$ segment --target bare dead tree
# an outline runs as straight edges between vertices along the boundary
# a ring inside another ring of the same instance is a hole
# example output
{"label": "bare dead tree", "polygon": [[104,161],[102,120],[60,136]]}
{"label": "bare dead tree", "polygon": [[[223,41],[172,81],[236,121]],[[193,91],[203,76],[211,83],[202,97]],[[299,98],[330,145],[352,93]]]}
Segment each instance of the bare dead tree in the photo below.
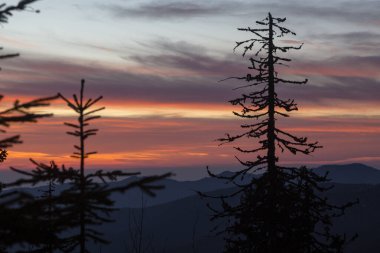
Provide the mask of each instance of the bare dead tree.
{"label": "bare dead tree", "polygon": [[[219,140],[222,144],[235,142],[244,138],[258,140],[258,146],[250,149],[235,146],[236,150],[245,155],[256,156],[255,160],[245,160],[235,157],[244,168],[228,176],[216,175],[208,169],[209,175],[217,178],[230,180],[237,188],[232,194],[221,196],[210,196],[205,193],[201,196],[221,199],[221,208],[209,206],[214,212],[213,219],[228,218],[229,222],[225,229],[221,231],[226,237],[226,252],[340,252],[346,240],[345,236],[334,235],[331,231],[332,217],[343,214],[345,209],[353,203],[342,206],[330,205],[326,199],[321,198],[318,194],[329,190],[321,185],[327,181],[326,177],[320,177],[311,171],[304,168],[289,168],[280,165],[278,153],[287,151],[294,155],[300,153],[307,155],[322,147],[316,142],[309,142],[306,137],[298,137],[278,127],[277,122],[280,117],[289,117],[288,113],[297,110],[297,105],[293,99],[282,99],[277,92],[276,87],[284,85],[299,85],[306,84],[308,80],[294,81],[283,78],[277,70],[279,66],[286,66],[292,60],[282,55],[291,50],[299,50],[303,46],[280,46],[276,39],[296,34],[282,25],[287,18],[275,18],[269,12],[267,17],[260,21],[256,21],[257,28],[241,28],[237,30],[251,33],[255,38],[237,42],[234,49],[243,48],[243,57],[249,56],[249,73],[242,76],[226,78],[240,80],[247,83],[236,88],[248,90],[239,97],[229,102],[241,108],[241,112],[232,112],[238,117],[245,119],[250,122],[242,125],[243,133],[235,135],[228,134]],[[243,179],[249,174],[255,172],[264,172],[260,178],[254,177],[245,184]],[[231,204],[227,200],[233,197],[239,197],[240,201],[237,205]],[[323,231],[317,231],[317,225],[322,225]]]}
{"label": "bare dead tree", "polygon": [[143,253],[144,251],[143,243],[144,229],[144,224],[145,208],[144,197],[142,193],[141,196],[141,204],[140,208],[132,209],[130,209],[128,217],[129,240],[128,240],[130,247],[128,247],[127,246],[128,250],[127,252],[138,253]]}
{"label": "bare dead tree", "polygon": [[195,212],[195,216],[192,228],[192,251],[193,253],[197,253],[198,251],[198,245],[197,240],[198,242],[197,233],[197,228],[199,221],[200,216],[199,211],[197,208],[194,212]]}

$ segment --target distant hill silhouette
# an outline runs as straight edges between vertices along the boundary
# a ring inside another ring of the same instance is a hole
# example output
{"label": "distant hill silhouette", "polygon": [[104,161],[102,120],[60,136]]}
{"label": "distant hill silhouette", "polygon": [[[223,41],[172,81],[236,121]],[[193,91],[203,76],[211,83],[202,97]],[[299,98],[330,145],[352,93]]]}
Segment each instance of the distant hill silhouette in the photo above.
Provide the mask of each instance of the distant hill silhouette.
{"label": "distant hill silhouette", "polygon": [[[218,180],[214,178],[207,177],[199,180],[191,181],[179,181],[172,179],[165,179],[159,182],[163,185],[165,185],[165,189],[158,191],[156,197],[150,197],[144,194],[144,205],[147,207],[159,205],[196,195],[196,191],[207,192],[230,188],[234,186],[227,181]],[[314,169],[317,174],[324,175],[328,170],[331,182],[346,184],[380,184],[380,171],[364,164],[354,163],[355,164],[339,165],[326,165],[315,168]],[[124,208],[128,207],[133,208],[137,208],[141,207],[141,192],[137,189],[133,189],[124,194],[114,193],[111,198],[115,201],[115,207],[120,208]],[[24,189],[36,196],[40,196],[42,190],[46,190],[46,187],[42,186],[43,187],[27,188]],[[136,180],[135,176],[121,181],[111,183],[111,185],[121,185]],[[57,185],[56,191],[58,192],[68,187],[64,185]],[[231,175],[232,172],[226,171],[221,173],[222,175],[226,176]],[[249,176],[246,176],[244,180],[249,180]]]}
{"label": "distant hill silhouette", "polygon": [[[196,191],[208,192],[210,191],[227,188],[233,186],[227,182],[213,178],[209,178],[209,177],[194,181],[179,181],[171,179],[166,179],[162,180],[159,184],[165,185],[165,189],[158,191],[156,197],[150,197],[144,194],[144,200],[145,206],[153,206],[173,201],[197,194]],[[138,208],[141,207],[141,191],[137,189],[133,189],[124,194],[114,194],[112,198],[116,203],[115,207],[134,207]],[[113,184],[123,184],[133,179],[129,178],[119,182]]]}
{"label": "distant hill silhouette", "polygon": [[317,168],[314,170],[318,174],[322,175],[329,171],[328,177],[332,182],[350,184],[380,184],[380,171],[372,167],[363,164],[357,163],[341,165],[324,165]]}
{"label": "distant hill silhouette", "polygon": [[[179,181],[171,179],[163,179],[157,184],[166,186],[163,190],[159,190],[156,197],[151,197],[145,194],[144,195],[144,206],[148,207],[157,205],[196,195],[196,191],[208,192],[215,190],[228,188],[233,186],[226,181],[218,180],[210,177],[194,181]],[[142,192],[138,189],[133,188],[124,194],[120,193],[113,193],[111,198],[115,201],[115,208],[123,208],[127,207],[132,208],[137,208],[141,207],[141,200]],[[42,192],[47,189],[47,186],[41,186],[37,187],[24,187],[23,190],[37,197],[42,195]],[[111,186],[124,185],[137,179],[137,177],[131,177],[120,181],[108,183]],[[56,185],[55,193],[57,194],[63,190],[68,189],[68,185]],[[227,174],[231,172],[223,172]]]}
{"label": "distant hill silhouette", "polygon": [[[222,236],[217,236],[211,231],[218,223],[223,224],[223,222],[213,223],[209,221],[211,213],[205,204],[211,200],[202,200],[194,191],[212,192],[217,195],[234,191],[233,185],[211,178],[204,178],[196,181],[178,181],[171,179],[165,179],[160,182],[167,187],[158,193],[157,197],[153,198],[144,195],[144,227],[143,240],[147,247],[146,253],[155,252],[165,252],[172,253],[177,252],[190,253],[194,252],[205,253],[222,252],[223,242]],[[345,253],[368,252],[379,252],[380,244],[380,171],[374,168],[361,164],[348,164],[346,165],[326,165],[314,169],[319,175],[329,171],[329,176],[334,183],[334,188],[327,194],[332,203],[340,204],[359,199],[359,204],[348,210],[346,215],[335,221],[337,232],[344,232],[351,235],[357,232],[360,237],[346,249]],[[128,238],[131,215],[139,216],[141,204],[141,191],[131,190],[126,195],[114,194],[112,198],[116,201],[116,206],[121,209],[112,214],[113,223],[103,225],[100,229],[112,243],[105,246],[91,245],[91,252],[97,252],[118,253],[127,252],[127,248],[130,243]],[[24,189],[39,197],[45,187],[26,188]],[[134,177],[111,184],[123,184],[130,180],[135,180]],[[68,186],[57,186],[57,192]],[[155,251],[150,250],[149,247],[155,247]],[[227,175],[231,173],[227,171],[222,174]],[[214,204],[218,203],[216,199]]]}

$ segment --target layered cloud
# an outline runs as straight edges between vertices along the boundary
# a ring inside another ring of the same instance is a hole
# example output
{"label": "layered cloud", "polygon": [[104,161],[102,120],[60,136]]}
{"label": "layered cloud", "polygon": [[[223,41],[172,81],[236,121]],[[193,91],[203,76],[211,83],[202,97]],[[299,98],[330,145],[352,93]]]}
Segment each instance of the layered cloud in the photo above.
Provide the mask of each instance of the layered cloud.
{"label": "layered cloud", "polygon": [[226,9],[224,5],[214,5],[202,3],[188,2],[185,1],[181,2],[158,2],[145,3],[131,7],[117,5],[103,6],[107,9],[117,17],[124,18],[140,18],[163,19],[167,19],[178,18],[182,19],[187,18],[200,16],[219,15],[225,13]]}
{"label": "layered cloud", "polygon": [[[220,167],[238,166],[234,158],[235,152],[231,145],[219,147],[214,140],[227,133],[240,133],[239,125],[243,123],[230,112],[235,109],[227,101],[240,95],[244,90],[232,90],[239,85],[249,84],[242,80],[218,81],[224,78],[246,76],[249,61],[232,52],[236,33],[225,28],[230,22],[244,24],[261,17],[269,10],[278,15],[287,16],[301,36],[294,38],[286,38],[279,43],[291,44],[305,41],[305,47],[291,55],[290,68],[279,68],[279,73],[285,78],[300,80],[308,77],[309,83],[304,86],[279,84],[277,91],[281,98],[295,98],[300,110],[291,114],[291,118],[277,121],[280,127],[298,135],[309,136],[311,140],[318,140],[325,147],[312,156],[308,157],[281,154],[281,161],[287,164],[320,164],[334,162],[365,162],[380,167],[378,148],[380,127],[379,116],[380,59],[377,42],[380,36],[373,28],[378,21],[378,2],[335,1],[326,4],[295,1],[273,1],[268,3],[245,1],[192,1],[127,1],[110,1],[99,10],[98,5],[94,23],[79,23],[80,31],[68,30],[59,31],[67,34],[58,55],[50,54],[57,48],[51,47],[42,54],[37,53],[39,41],[28,41],[27,45],[11,36],[4,37],[6,42],[22,49],[22,57],[3,61],[0,86],[2,94],[6,95],[6,104],[18,99],[24,101],[36,97],[53,95],[60,92],[68,96],[78,91],[80,79],[86,79],[86,96],[104,95],[104,100],[100,103],[108,108],[102,113],[103,119],[94,125],[102,130],[100,134],[89,142],[89,147],[101,152],[90,160],[89,165],[94,168],[129,168],[202,167],[209,165]],[[48,109],[57,116],[34,125],[14,125],[8,134],[22,134],[25,143],[10,151],[10,158],[4,166],[13,165],[29,167],[28,157],[32,157],[47,162],[51,160],[68,164],[77,164],[69,156],[75,140],[66,135],[62,121],[74,121],[73,116],[61,101],[57,101]],[[256,140],[247,139],[238,145],[255,145]],[[239,34],[236,39],[243,39],[250,34]],[[116,18],[104,17],[104,11]]]}
{"label": "layered cloud", "polygon": [[[120,116],[137,115],[139,110],[144,115],[149,115],[149,109],[153,114],[162,115],[160,111],[168,114],[181,115],[181,108],[184,115],[189,115],[189,109],[194,111],[191,117],[207,117],[207,112],[222,117],[231,109],[225,102],[241,94],[241,90],[232,90],[239,82],[233,81],[217,82],[222,78],[230,76],[245,76],[247,72],[246,61],[240,57],[223,58],[211,54],[204,48],[181,42],[166,42],[156,42],[154,46],[161,49],[161,53],[152,55],[134,54],[126,57],[128,68],[121,65],[107,65],[100,63],[76,63],[66,60],[36,59],[32,58],[19,60],[15,59],[7,63],[7,67],[3,73],[1,86],[4,93],[12,97],[21,97],[46,96],[60,92],[66,95],[73,94],[77,89],[81,78],[86,78],[89,95],[102,94],[105,98],[106,103],[114,113],[120,112]],[[318,61],[296,60],[292,67],[280,69],[280,73],[291,79],[301,80],[304,76],[310,79],[309,84],[302,87],[291,85],[282,85],[278,87],[280,95],[285,98],[295,98],[300,105],[321,110],[325,104],[327,111],[334,102],[339,103],[343,111],[348,108],[347,114],[358,108],[357,116],[367,104],[369,108],[378,105],[378,97],[380,56],[347,56]],[[132,110],[137,110],[135,114],[131,113],[122,114],[123,106]],[[169,74],[163,76],[164,71]]]}
{"label": "layered cloud", "polygon": [[99,5],[101,9],[110,12],[114,16],[118,18],[127,18],[170,19],[185,19],[206,16],[213,16],[240,15],[244,16],[271,11],[277,15],[313,18],[323,18],[331,21],[336,20],[376,26],[380,21],[377,10],[380,8],[379,2],[366,0],[360,2],[354,1],[314,2],[307,2],[298,0],[286,1],[270,1],[265,3],[258,1],[246,1],[242,0],[238,1],[166,1],[140,1],[137,3],[130,2],[122,5],[118,3],[105,4]]}

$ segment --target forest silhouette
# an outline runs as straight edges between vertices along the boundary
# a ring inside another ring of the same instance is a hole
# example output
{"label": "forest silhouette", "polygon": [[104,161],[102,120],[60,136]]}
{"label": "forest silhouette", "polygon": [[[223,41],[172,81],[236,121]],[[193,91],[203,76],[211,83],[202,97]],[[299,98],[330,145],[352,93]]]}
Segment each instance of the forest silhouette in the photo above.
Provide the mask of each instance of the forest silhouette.
{"label": "forest silhouette", "polygon": [[[297,86],[300,90],[309,80],[288,80],[277,71],[277,67],[289,64],[292,60],[285,55],[290,51],[302,49],[302,45],[280,46],[277,42],[282,37],[296,34],[284,26],[286,18],[273,17],[269,12],[264,19],[256,22],[255,27],[239,28],[240,31],[249,33],[254,38],[236,42],[235,50],[242,49],[242,56],[249,61],[248,73],[224,79],[225,83],[232,79],[244,82],[235,89],[242,91],[241,96],[228,102],[240,109],[232,113],[245,121],[240,127],[244,132],[236,135],[229,134],[217,140],[222,144],[238,143],[243,139],[248,139],[253,147],[235,145],[236,152],[254,159],[244,160],[235,155],[242,168],[236,172],[217,174],[207,167],[209,177],[229,183],[233,187],[226,192],[197,192],[212,213],[211,219],[216,225],[213,233],[224,236],[224,252],[241,253],[345,253],[345,247],[355,239],[358,235],[334,232],[334,218],[342,216],[359,201],[355,199],[344,203],[335,203],[324,196],[333,188],[327,173],[321,175],[306,167],[286,167],[279,164],[279,154],[285,152],[308,155],[323,147],[317,142],[310,142],[307,137],[299,137],[281,128],[278,119],[282,117],[290,117],[289,113],[299,110],[294,99],[283,99],[276,88],[280,85]],[[79,163],[76,167],[59,164],[54,160],[47,163],[30,158],[32,170],[23,170],[13,167],[9,168],[21,176],[18,180],[1,184],[0,205],[0,252],[78,252],[83,253],[94,252],[89,244],[104,245],[113,243],[103,235],[101,227],[113,222],[112,215],[117,209],[112,194],[124,194],[136,189],[149,196],[158,196],[165,186],[163,182],[174,175],[170,172],[164,174],[139,177],[140,173],[127,172],[120,170],[88,170],[86,166],[92,155],[98,153],[88,147],[88,140],[96,135],[99,130],[91,125],[100,117],[98,113],[107,109],[101,105],[103,97],[86,98],[85,80],[81,80],[78,93],[69,98],[62,93],[25,102],[15,101],[11,107],[0,110],[0,121],[3,135],[7,127],[20,123],[33,123],[54,116],[50,113],[39,113],[39,107],[47,108],[59,100],[77,115],[75,121],[62,123],[68,128],[67,135],[75,140],[71,157]],[[144,198],[142,196],[139,220],[134,216],[129,220],[132,245],[128,252],[149,252],[143,241]],[[6,23],[13,13],[30,7],[36,0],[22,0],[16,5],[0,5],[0,23]],[[4,137],[0,142],[0,162],[10,159],[7,150],[23,142],[20,135]],[[27,186],[37,187],[41,185],[47,186],[38,198],[22,189]],[[197,215],[193,225],[191,252],[197,252],[196,227],[199,219]],[[19,53],[0,55],[0,59],[19,57]],[[56,189],[65,185],[63,190]]]}

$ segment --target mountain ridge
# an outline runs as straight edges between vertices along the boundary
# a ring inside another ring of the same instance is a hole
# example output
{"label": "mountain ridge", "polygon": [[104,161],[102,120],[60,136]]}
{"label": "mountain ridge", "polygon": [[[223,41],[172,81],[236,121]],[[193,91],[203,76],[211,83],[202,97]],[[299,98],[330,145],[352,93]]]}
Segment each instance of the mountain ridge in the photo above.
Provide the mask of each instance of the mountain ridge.
{"label": "mountain ridge", "polygon": [[[143,194],[136,188],[130,190],[124,194],[120,193],[116,193],[111,196],[116,208],[124,208],[128,207],[133,208],[140,208],[143,200],[146,207],[164,204],[180,199],[195,195],[197,194],[197,191],[204,192],[226,189],[234,186],[226,180],[221,180],[210,177],[206,177],[198,180],[194,180],[180,181],[173,178],[165,179],[157,183],[157,184],[166,186],[165,188],[157,192],[157,196],[153,197]],[[335,165],[325,165],[314,168],[312,168],[316,173],[323,176],[328,172],[328,177],[333,183],[348,184],[380,184],[380,171],[372,167],[358,163],[351,163],[353,164]],[[42,190],[46,190],[46,186],[38,186],[40,187],[23,188],[23,190],[36,196],[40,196]],[[110,186],[122,185],[137,179],[138,177],[134,176],[123,180],[109,183]],[[68,187],[67,185],[58,185],[56,188],[58,192]],[[230,175],[234,172],[229,171],[225,171],[219,174],[226,175]],[[254,174],[248,174],[243,181],[248,180]]]}

